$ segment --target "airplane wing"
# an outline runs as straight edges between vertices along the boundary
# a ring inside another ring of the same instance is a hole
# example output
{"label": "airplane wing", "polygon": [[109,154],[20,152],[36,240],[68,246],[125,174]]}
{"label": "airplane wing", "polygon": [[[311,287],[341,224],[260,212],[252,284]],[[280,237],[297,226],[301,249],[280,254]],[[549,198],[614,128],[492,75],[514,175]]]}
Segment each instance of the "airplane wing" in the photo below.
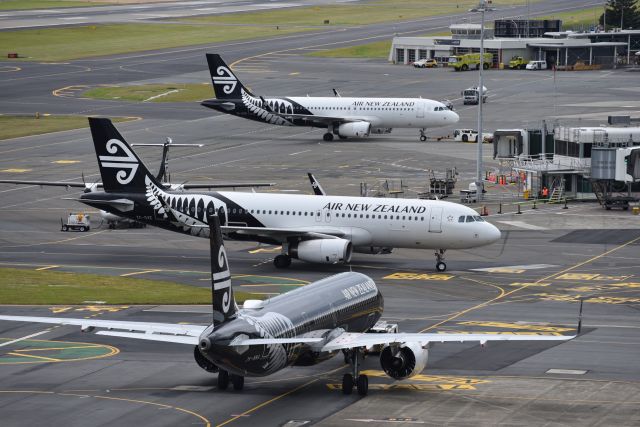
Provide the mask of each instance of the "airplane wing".
{"label": "airplane wing", "polygon": [[279,113],[270,111],[270,113],[281,117],[288,120],[302,120],[321,124],[326,126],[332,124],[337,123],[339,124],[353,122],[370,122],[372,119],[365,117],[352,117],[354,116],[346,117],[328,116],[324,116],[309,114],[295,114]]}
{"label": "airplane wing", "polygon": [[376,345],[395,344],[399,344],[411,342],[416,342],[423,346],[430,343],[462,342],[478,342],[482,345],[488,341],[564,341],[572,339],[577,335],[568,336],[531,334],[531,335],[492,334],[456,333],[394,333],[390,334],[364,333],[344,333],[326,344],[321,351],[331,351],[361,347],[369,348]]}
{"label": "airplane wing", "polygon": [[[232,183],[194,183],[176,184],[179,188],[188,189],[221,188],[229,188],[233,187],[238,188],[263,187],[268,187],[277,185],[275,184],[277,183],[260,182],[236,183],[230,182]],[[165,185],[165,187],[171,187],[171,185]]]}
{"label": "airplane wing", "polygon": [[[13,184],[33,185],[46,186],[74,187],[83,188],[87,186],[85,183],[79,182],[74,182],[52,181],[41,181],[19,180],[0,180],[0,183]],[[103,184],[96,184],[100,186]]]}
{"label": "airplane wing", "polygon": [[91,319],[52,317],[10,316],[0,315],[0,320],[24,322],[47,323],[51,324],[80,326],[84,330],[91,330],[95,328],[107,329],[96,334],[165,342],[170,342],[184,344],[197,345],[200,334],[207,328],[207,326],[187,324],[170,324],[147,322],[140,322],[118,321]]}
{"label": "airplane wing", "polygon": [[284,239],[290,237],[299,237],[311,239],[333,239],[345,237],[345,232],[336,228],[326,228],[324,227],[316,229],[312,228],[301,228],[297,229],[293,228],[275,228],[255,227],[233,226],[222,226],[221,228],[223,233],[235,233],[253,236],[263,236]]}

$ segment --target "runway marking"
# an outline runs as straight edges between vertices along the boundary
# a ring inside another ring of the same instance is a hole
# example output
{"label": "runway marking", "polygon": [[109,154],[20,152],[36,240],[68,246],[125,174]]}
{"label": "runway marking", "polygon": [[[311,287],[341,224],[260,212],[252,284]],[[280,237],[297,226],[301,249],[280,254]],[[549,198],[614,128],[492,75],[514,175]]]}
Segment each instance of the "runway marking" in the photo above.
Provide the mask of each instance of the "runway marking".
{"label": "runway marking", "polygon": [[74,97],[76,94],[73,92],[81,91],[89,87],[90,86],[84,85],[72,85],[57,89],[56,89],[52,91],[52,95],[58,97],[67,97],[65,98]]}
{"label": "runway marking", "polygon": [[34,269],[37,271],[40,271],[47,270],[60,267],[59,265],[51,265],[47,266]]}
{"label": "runway marking", "polygon": [[51,328],[35,333],[16,339],[3,343],[0,344],[0,347],[7,346],[36,336],[42,335],[46,333],[51,332],[52,328]]}
{"label": "runway marking", "polygon": [[50,163],[57,164],[74,164],[82,162],[79,160],[55,160],[57,161],[53,161]]}
{"label": "runway marking", "polygon": [[290,75],[288,76],[293,76],[298,75],[301,73],[299,72],[293,72],[288,74]]}
{"label": "runway marking", "polygon": [[87,312],[91,312],[100,314],[104,312],[115,313],[130,308],[130,306],[115,306],[93,305],[85,305],[87,306],[73,307],[74,306],[48,307],[54,314],[64,313],[70,311]]}
{"label": "runway marking", "polygon": [[[108,357],[118,354],[121,350],[110,345],[102,344],[79,342],[56,341],[50,340],[35,340],[31,339],[25,340],[20,339],[27,347],[13,350],[0,356],[0,365],[26,364],[41,363],[46,362],[53,363],[71,362],[98,359]],[[55,352],[54,357],[48,357],[30,354],[34,351],[43,352],[50,351]],[[5,342],[0,345],[8,345],[17,341],[13,341]],[[6,340],[6,338],[0,338],[0,342]]]}
{"label": "runway marking", "polygon": [[[498,296],[460,311],[456,314],[423,329],[419,332],[424,332],[431,330],[448,322],[456,319],[470,312],[486,307],[491,304],[515,293],[525,289],[531,286],[530,284],[525,284],[525,285],[506,292],[502,288],[502,292]],[[546,276],[532,283],[537,283],[546,282],[553,278],[567,273],[606,256],[630,245],[640,240],[640,237],[637,237],[600,254],[558,272]]]}
{"label": "runway marking", "polygon": [[16,72],[21,70],[21,68],[16,66],[4,66],[0,67],[0,72],[4,72],[2,73],[9,72]]}
{"label": "runway marking", "polygon": [[40,394],[54,395],[66,397],[71,396],[81,398],[90,398],[110,400],[147,405],[156,406],[165,409],[170,409],[188,414],[201,420],[205,427],[211,427],[211,424],[209,420],[203,416],[193,411],[180,407],[154,402],[136,399],[121,398],[109,396],[105,396],[73,393],[65,392],[37,391],[38,390],[0,390],[0,393],[9,394],[13,393]]}
{"label": "runway marking", "polygon": [[557,267],[557,265],[545,264],[532,264],[528,265],[524,265],[504,266],[484,268],[470,269],[468,270],[471,271],[487,272],[496,273],[522,273],[527,270],[543,269],[548,268]]}
{"label": "runway marking", "polygon": [[0,172],[13,173],[23,173],[32,171],[32,169],[10,168],[12,169],[8,169],[0,170]]}
{"label": "runway marking", "polygon": [[509,323],[505,322],[485,321],[464,321],[462,322],[458,322],[459,325],[472,326],[480,326],[500,328],[521,329],[536,331],[547,332],[564,332],[573,331],[575,328],[567,328],[550,326],[546,326],[527,324]]}
{"label": "runway marking", "polygon": [[276,253],[281,251],[283,247],[279,246],[275,246],[277,247],[269,248],[261,248],[247,251],[251,254],[260,253]]}
{"label": "runway marking", "polygon": [[583,281],[600,280],[604,281],[607,280],[616,281],[620,281],[625,280],[633,276],[630,275],[622,276],[611,276],[599,274],[577,273],[569,273],[556,277],[556,279],[565,280],[579,280]]}
{"label": "runway marking", "polygon": [[159,272],[163,270],[153,269],[149,269],[151,270],[146,270],[121,274],[120,277],[127,277],[137,275],[146,274],[148,273]]}
{"label": "runway marking", "polygon": [[546,371],[546,373],[551,374],[557,374],[576,375],[583,375],[587,373],[587,371],[585,370],[581,370],[561,369],[550,369]]}
{"label": "runway marking", "polygon": [[495,221],[499,223],[500,223],[530,230],[548,230],[548,228],[534,225],[526,223],[522,221],[508,221],[502,220],[500,221]]}
{"label": "runway marking", "polygon": [[313,150],[307,149],[309,150],[305,150],[297,152],[291,153],[288,155],[293,156],[300,154],[312,151]]}
{"label": "runway marking", "polygon": [[427,274],[404,272],[399,272],[383,277],[383,279],[394,280],[414,280],[437,281],[445,281],[449,280],[455,276],[447,274]]}
{"label": "runway marking", "polygon": [[[461,377],[442,375],[429,375],[419,374],[411,377],[411,380],[435,383],[461,385],[475,385],[485,383],[489,383],[492,381],[467,377]],[[364,370],[360,373],[373,377],[389,378],[385,372],[380,370]]]}
{"label": "runway marking", "polygon": [[546,283],[524,282],[514,282],[507,285],[510,286],[515,286],[520,287],[524,286],[531,287],[546,287],[552,284],[548,282]]}

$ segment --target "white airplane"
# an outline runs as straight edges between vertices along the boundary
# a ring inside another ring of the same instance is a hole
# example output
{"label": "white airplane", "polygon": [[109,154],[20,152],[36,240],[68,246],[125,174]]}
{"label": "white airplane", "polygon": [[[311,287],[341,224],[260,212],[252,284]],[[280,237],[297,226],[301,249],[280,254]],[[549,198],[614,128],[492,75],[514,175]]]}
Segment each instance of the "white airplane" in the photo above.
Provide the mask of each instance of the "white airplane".
{"label": "white airplane", "polygon": [[420,128],[420,141],[426,141],[425,129],[453,125],[459,121],[459,116],[443,103],[429,99],[415,98],[383,98],[341,97],[334,89],[335,97],[256,97],[239,80],[218,54],[206,54],[216,99],[203,101],[201,105],[226,113],[253,120],[277,125],[318,127],[328,129],[323,137],[325,141],[332,141],[335,135],[343,139],[351,137],[367,137],[371,134],[379,134],[390,133],[393,128]]}
{"label": "white airplane", "polygon": [[[236,391],[243,389],[245,377],[265,377],[289,366],[301,365],[308,366],[323,362],[342,351],[352,370],[342,377],[342,392],[349,396],[355,387],[359,395],[364,396],[368,394],[368,377],[360,371],[362,362],[368,350],[381,346],[380,364],[386,375],[397,380],[403,380],[420,374],[427,366],[429,349],[433,344],[470,342],[484,344],[490,341],[566,341],[574,338],[581,332],[580,319],[575,335],[566,336],[548,335],[525,335],[474,333],[367,333],[382,316],[384,307],[382,294],[372,279],[360,273],[348,272],[328,277],[265,301],[247,300],[242,309],[238,308],[234,297],[228,260],[223,243],[219,218],[215,215],[208,217],[210,241],[212,290],[213,324],[207,325],[155,323],[135,321],[117,321],[87,318],[43,317],[0,315],[0,320],[80,326],[82,331],[91,331],[99,327],[98,335],[179,344],[191,346],[196,363],[207,372],[218,373],[217,388],[223,390],[231,383]],[[582,312],[581,302],[579,320]]]}
{"label": "white airplane", "polygon": [[288,268],[293,258],[315,263],[348,263],[353,252],[377,254],[387,252],[394,248],[436,249],[437,271],[445,271],[444,254],[447,249],[467,249],[491,244],[500,238],[500,231],[467,206],[438,200],[432,200],[236,192],[194,192],[174,191],[161,183],[153,176],[109,120],[100,118],[89,118],[94,144],[97,154],[104,191],[83,194],[78,201],[115,214],[173,231],[208,238],[207,216],[217,212],[223,225],[222,229],[229,239],[260,242],[282,246],[282,253],[274,258],[274,265],[279,268]]}

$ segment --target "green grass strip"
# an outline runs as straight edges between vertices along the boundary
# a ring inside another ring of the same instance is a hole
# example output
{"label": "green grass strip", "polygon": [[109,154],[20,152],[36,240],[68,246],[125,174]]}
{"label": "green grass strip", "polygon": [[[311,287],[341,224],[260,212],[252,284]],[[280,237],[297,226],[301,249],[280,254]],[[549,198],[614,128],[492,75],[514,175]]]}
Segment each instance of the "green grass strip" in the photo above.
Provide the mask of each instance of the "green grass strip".
{"label": "green grass strip", "polygon": [[[0,115],[0,140],[15,138],[68,130],[84,128],[88,127],[88,121],[86,116],[60,116],[42,115],[38,118],[34,115],[26,116]],[[134,120],[135,118],[116,117],[111,119],[115,122],[120,122]]]}
{"label": "green grass strip", "polygon": [[[211,289],[207,287],[198,287],[168,282],[126,277],[47,271],[24,270],[9,268],[0,268],[0,303],[5,304],[34,305],[82,304],[86,301],[103,301],[107,304],[211,304]],[[256,300],[256,296],[243,292],[235,291],[237,302],[242,302],[249,297]]]}
{"label": "green grass strip", "polygon": [[93,88],[84,92],[81,96],[95,99],[116,100],[121,100],[141,102],[194,102],[213,98],[215,97],[210,83],[195,83],[193,84],[157,84],[122,86],[113,86]]}
{"label": "green grass strip", "polygon": [[63,0],[0,0],[0,10],[21,10],[44,9],[69,8],[70,7],[87,7],[113,4],[108,2],[91,2],[79,0],[75,1]]}
{"label": "green grass strip", "polygon": [[236,40],[274,37],[304,31],[306,28],[287,28],[244,26],[195,25],[137,23],[131,24],[96,25],[61,28],[48,28],[8,31],[3,31],[0,40],[0,55],[6,57],[7,53],[17,52],[22,60],[58,61],[89,57],[110,55],[149,50],[171,48]]}

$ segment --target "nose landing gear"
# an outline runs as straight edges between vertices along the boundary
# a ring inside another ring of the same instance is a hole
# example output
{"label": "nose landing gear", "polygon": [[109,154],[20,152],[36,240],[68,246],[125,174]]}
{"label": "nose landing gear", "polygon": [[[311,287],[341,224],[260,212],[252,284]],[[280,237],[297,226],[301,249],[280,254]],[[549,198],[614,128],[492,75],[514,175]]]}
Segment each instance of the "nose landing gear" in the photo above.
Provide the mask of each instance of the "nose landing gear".
{"label": "nose landing gear", "polygon": [[435,252],[436,260],[436,270],[439,272],[445,272],[447,267],[444,261],[444,254],[446,250],[445,249],[441,249]]}
{"label": "nose landing gear", "polygon": [[424,142],[428,139],[427,138],[425,134],[425,128],[421,128],[423,129],[420,129],[420,141],[422,142]]}

